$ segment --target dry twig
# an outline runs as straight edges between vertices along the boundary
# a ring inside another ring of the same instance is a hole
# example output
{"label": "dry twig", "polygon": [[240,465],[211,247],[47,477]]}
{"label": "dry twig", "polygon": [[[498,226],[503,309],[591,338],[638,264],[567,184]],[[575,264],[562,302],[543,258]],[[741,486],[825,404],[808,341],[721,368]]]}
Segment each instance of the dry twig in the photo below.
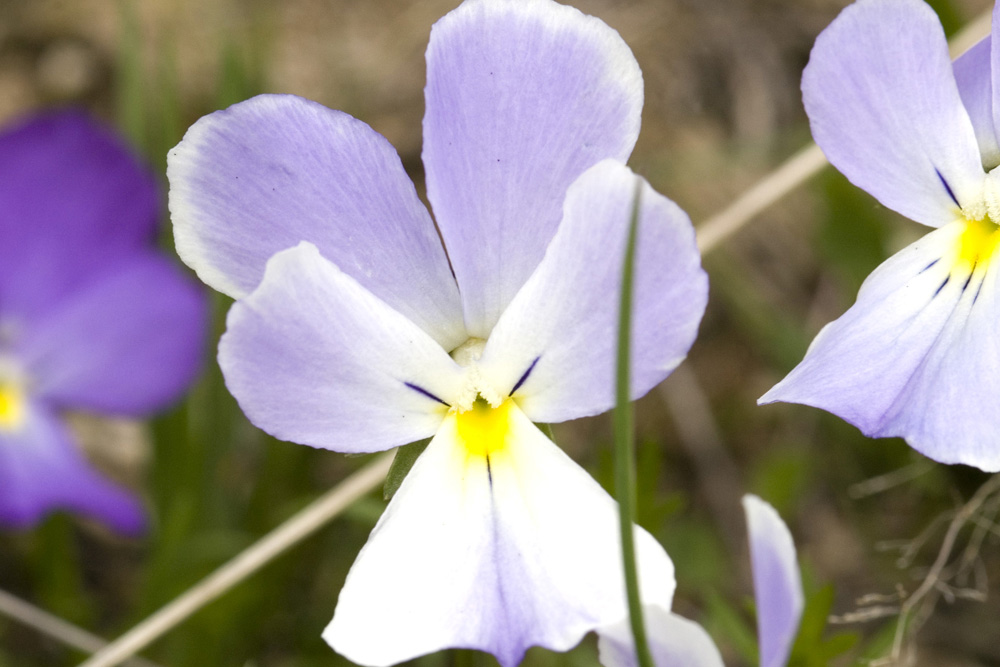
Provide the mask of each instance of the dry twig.
{"label": "dry twig", "polygon": [[[94,653],[107,645],[107,641],[5,591],[0,590],[0,613],[22,624],[32,628],[66,645],[88,653]],[[136,667],[159,667],[154,663],[140,657],[132,657],[126,664]]]}

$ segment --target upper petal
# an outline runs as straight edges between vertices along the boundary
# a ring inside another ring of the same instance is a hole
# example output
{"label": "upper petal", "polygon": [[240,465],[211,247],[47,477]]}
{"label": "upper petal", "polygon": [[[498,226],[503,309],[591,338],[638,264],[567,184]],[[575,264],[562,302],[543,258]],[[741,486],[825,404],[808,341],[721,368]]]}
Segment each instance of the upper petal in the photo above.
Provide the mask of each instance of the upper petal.
{"label": "upper petal", "polygon": [[262,279],[267,260],[275,253],[307,240],[367,289],[411,319],[449,349],[465,340],[457,288],[435,228],[392,146],[367,125],[345,114],[292,95],[262,95],[202,118],[189,129],[182,142],[168,154],[169,201],[179,256],[209,285],[237,299],[249,294]]}
{"label": "upper petal", "polygon": [[135,251],[129,259],[119,261],[100,278],[78,290],[29,327],[17,332],[15,351],[39,395],[59,406],[114,414],[142,415],[163,407],[185,391],[201,367],[207,324],[207,303],[201,291],[172,264],[152,251]]}
{"label": "upper petal", "polygon": [[942,463],[963,463],[991,471],[1000,471],[1000,346],[994,331],[999,320],[997,238],[994,231],[992,258],[971,258],[969,254],[977,224],[961,221],[940,228],[890,258],[866,279],[855,304],[842,317],[826,326],[814,340],[804,360],[789,375],[760,399],[761,403],[788,401],[823,408],[854,424],[870,437],[902,436],[919,451]]}
{"label": "upper petal", "polygon": [[[656,667],[725,667],[718,648],[701,625],[658,606],[644,605],[643,611],[650,654]],[[638,667],[630,623],[627,618],[598,631],[599,660],[604,667]]]}
{"label": "upper petal", "polygon": [[618,34],[601,21],[549,0],[468,0],[435,24],[427,51],[426,115],[424,121],[424,159],[429,197],[461,290],[466,322],[471,335],[486,338],[499,316],[540,260],[558,224],[566,189],[583,171],[604,158],[627,159],[638,135],[643,94],[641,73],[633,56]]}
{"label": "upper petal", "polygon": [[72,510],[101,521],[117,531],[128,534],[137,534],[145,528],[145,516],[141,503],[131,493],[100,476],[77,451],[67,430],[43,404],[34,401],[28,407],[24,423],[15,431],[0,432],[0,523],[15,527],[30,527],[52,512],[58,510]]}
{"label": "upper petal", "polygon": [[742,500],[747,519],[756,603],[761,667],[785,667],[799,626],[804,605],[804,598],[794,543],[787,527],[773,507],[756,496],[747,494]]}
{"label": "upper petal", "polygon": [[599,413],[613,407],[619,305],[625,244],[637,188],[642,187],[634,278],[632,359],[632,397],[638,398],[666,377],[685,357],[696,336],[707,301],[707,278],[701,267],[692,225],[684,212],[621,164],[609,159],[588,170],[569,189],[565,203],[563,220],[540,265],[501,317],[486,346],[480,365],[496,390],[512,394],[526,414],[535,422],[556,422]]}
{"label": "upper petal", "polygon": [[347,452],[368,452],[390,448],[433,435],[449,405],[459,393],[464,373],[429,335],[318,253],[318,248],[304,241],[300,246],[278,253],[268,262],[262,282],[254,292],[232,305],[227,321],[227,330],[220,341],[219,360],[228,387],[251,422],[280,439]]}
{"label": "upper petal", "polygon": [[152,241],[160,203],[154,176],[112,132],[77,111],[59,111],[29,117],[0,136],[0,239],[0,309],[5,319],[23,322],[41,316],[61,299],[123,257]]}
{"label": "upper petal", "polygon": [[[360,665],[385,666],[448,647],[476,648],[493,653],[504,667],[516,666],[529,646],[538,645],[562,652],[575,645],[587,631],[612,623],[627,614],[616,504],[598,484],[544,436],[510,400],[497,409],[505,437],[486,443],[469,439],[460,415],[451,413],[393,498],[348,575],[325,639],[339,652]],[[635,528],[642,600],[669,608],[674,590],[673,566],[660,545],[645,531]]]}
{"label": "upper petal", "polygon": [[802,79],[803,98],[814,138],[834,166],[885,205],[914,220],[934,227],[956,220],[958,207],[976,204],[982,190],[983,172],[974,130],[959,96],[943,31],[934,10],[922,0],[859,0],[845,9],[817,39]]}
{"label": "upper petal", "polygon": [[987,36],[955,60],[953,64],[954,75],[962,101],[973,125],[981,156],[983,166],[987,171],[1000,164],[1000,146],[996,133],[993,114],[993,94],[991,58],[991,37]]}

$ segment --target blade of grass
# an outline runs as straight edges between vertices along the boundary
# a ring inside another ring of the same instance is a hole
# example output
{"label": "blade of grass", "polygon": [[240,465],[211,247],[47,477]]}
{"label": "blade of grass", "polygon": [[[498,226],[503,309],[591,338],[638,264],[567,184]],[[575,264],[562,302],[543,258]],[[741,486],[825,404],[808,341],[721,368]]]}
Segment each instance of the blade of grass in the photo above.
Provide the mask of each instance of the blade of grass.
{"label": "blade of grass", "polygon": [[380,485],[388,472],[393,458],[391,454],[384,454],[354,473],[227,563],[82,663],[80,667],[110,667],[117,665],[148,645],[291,547],[309,536],[342,512],[355,501]]}
{"label": "blade of grass", "polygon": [[119,23],[121,29],[118,58],[118,70],[116,74],[117,108],[117,117],[119,126],[134,145],[146,151],[147,147],[145,96],[146,90],[142,58],[142,35],[134,0],[119,0],[118,5]]}
{"label": "blade of grass", "polygon": [[633,412],[630,395],[630,354],[634,264],[643,182],[638,180],[634,196],[623,265],[619,312],[616,372],[616,403],[613,416],[614,429],[616,494],[619,505],[619,518],[625,582],[631,628],[639,667],[654,667],[647,642],[639,589],[634,540],[635,504],[635,466]]}

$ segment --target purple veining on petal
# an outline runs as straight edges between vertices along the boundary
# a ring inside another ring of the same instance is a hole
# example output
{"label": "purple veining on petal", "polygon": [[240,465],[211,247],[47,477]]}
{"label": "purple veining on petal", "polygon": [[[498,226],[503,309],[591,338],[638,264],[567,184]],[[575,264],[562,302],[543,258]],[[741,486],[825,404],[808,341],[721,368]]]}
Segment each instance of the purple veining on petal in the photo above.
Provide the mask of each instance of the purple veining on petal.
{"label": "purple veining on petal", "polygon": [[512,396],[524,383],[528,378],[542,356],[537,356],[531,363],[527,369],[517,381],[507,396]]}
{"label": "purple veining on petal", "polygon": [[958,206],[961,207],[961,205],[951,187],[945,178],[942,174],[940,170],[935,167],[935,171],[942,185],[943,185],[952,201]]}
{"label": "purple veining on petal", "polygon": [[[228,388],[252,423],[278,438],[312,446],[350,452],[380,451],[432,436],[443,418],[443,406],[455,401],[464,380],[464,372],[438,343],[409,319],[376,296],[320,253],[318,247],[305,242],[271,257],[258,289],[230,308],[226,331],[219,344],[219,363]],[[430,402],[427,394],[441,401]]]}
{"label": "purple veining on petal", "polygon": [[450,407],[450,404],[440,398],[429,391],[415,384],[408,382],[404,382],[404,385],[413,390],[443,405]]}

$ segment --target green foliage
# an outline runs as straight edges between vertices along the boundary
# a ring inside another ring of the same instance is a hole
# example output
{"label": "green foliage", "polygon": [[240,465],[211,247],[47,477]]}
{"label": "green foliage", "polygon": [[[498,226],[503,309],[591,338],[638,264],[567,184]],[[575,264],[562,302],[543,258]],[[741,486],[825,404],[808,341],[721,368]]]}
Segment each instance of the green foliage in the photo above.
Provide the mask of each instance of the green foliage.
{"label": "green foliage", "polygon": [[[55,516],[27,535],[5,535],[0,550],[0,585],[89,630],[111,637],[134,625],[268,532],[366,461],[277,441],[250,425],[226,389],[213,355],[231,300],[213,295],[213,325],[204,374],[186,399],[152,424],[153,452],[143,488],[153,523],[148,537],[130,542],[110,539],[66,516]],[[349,664],[320,639],[351,564],[386,504],[375,492],[354,505],[344,516],[193,616],[148,649],[145,656],[172,667],[223,665],[302,667]],[[869,544],[883,537],[884,498],[849,502],[845,490],[861,480],[911,463],[917,457],[902,440],[870,441],[839,419],[801,406],[769,409],[757,422],[751,397],[714,394],[710,383],[707,388],[727,447],[747,478],[737,480],[769,500],[789,519],[817,502],[831,505]],[[679,605],[705,611],[700,619],[734,664],[756,664],[757,644],[739,536],[730,535],[709,512],[689,459],[668,440],[669,427],[645,433],[636,445],[635,520],[663,543],[676,565]],[[169,33],[154,44],[147,41],[137,0],[121,0],[113,82],[114,120],[161,175],[167,154],[197,117],[273,88],[264,75],[271,50],[263,16],[269,3],[244,2],[247,15],[214,37],[213,85],[192,95],[179,74],[184,61]],[[805,316],[811,304],[789,304],[763,292],[751,267],[733,260],[738,254],[725,246],[704,261],[712,280],[712,303],[699,344],[760,358],[739,381],[746,388],[788,370],[801,359],[813,335]],[[811,192],[816,198],[815,250],[820,266],[810,280],[831,278],[846,308],[866,276],[889,252],[897,217],[829,169]],[[811,667],[886,654],[894,625],[861,628],[868,636],[848,658],[859,637],[827,627],[834,591],[828,586],[810,592],[790,667]],[[951,495],[965,473],[940,466],[910,483],[909,519],[893,516],[896,535],[913,536],[927,517],[951,507]],[[0,621],[0,666],[75,665],[82,656],[7,621]],[[587,666],[597,664],[593,637],[565,655],[531,648],[524,667]],[[420,658],[411,663],[419,667],[491,667],[494,658],[472,651],[450,651]],[[390,499],[427,442],[400,447],[382,494]],[[613,449],[593,435],[580,450],[597,452],[593,473],[606,489],[613,486]],[[953,1],[929,0],[950,34],[960,25]],[[666,153],[656,158],[682,177],[691,164]],[[718,379],[734,372],[719,361],[697,367]],[[711,182],[686,193],[692,199],[719,194]],[[172,233],[165,223],[161,237],[164,248],[172,249]],[[646,411],[665,422],[655,399]],[[418,159],[403,154],[408,168]],[[705,350],[696,346],[691,362]]]}
{"label": "green foliage", "polygon": [[856,294],[864,279],[887,257],[888,229],[886,222],[889,213],[869,195],[853,185],[842,175],[829,169],[820,180],[824,197],[831,205],[822,212],[817,245],[817,251],[823,261],[823,266],[832,271],[844,282],[844,294]]}
{"label": "green foliage", "polygon": [[391,500],[421,453],[425,450],[431,439],[425,439],[398,448],[384,484],[383,496],[386,501]]}
{"label": "green foliage", "polygon": [[807,596],[799,632],[793,646],[788,665],[792,667],[826,667],[831,661],[847,652],[857,643],[858,637],[853,633],[836,633],[827,638],[827,623],[834,601],[834,589],[832,585],[826,585]]}
{"label": "green foliage", "polygon": [[758,648],[755,628],[734,605],[734,604],[712,589],[706,597],[707,607],[707,617],[705,626],[712,636],[720,639],[720,644],[734,649],[742,664],[756,664],[758,660]]}

